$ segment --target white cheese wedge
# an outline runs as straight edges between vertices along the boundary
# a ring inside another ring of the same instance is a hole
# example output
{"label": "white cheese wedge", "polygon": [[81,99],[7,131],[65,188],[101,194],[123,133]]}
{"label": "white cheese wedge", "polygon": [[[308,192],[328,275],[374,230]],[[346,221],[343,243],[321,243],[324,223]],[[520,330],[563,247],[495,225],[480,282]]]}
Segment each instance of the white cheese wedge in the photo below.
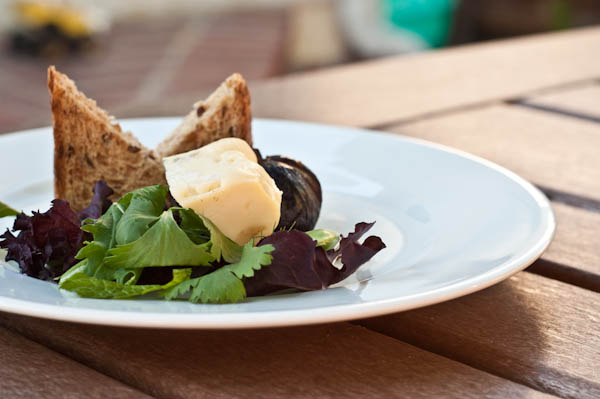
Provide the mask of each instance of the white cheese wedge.
{"label": "white cheese wedge", "polygon": [[282,193],[262,166],[257,163],[257,157],[246,141],[236,138],[224,138],[193,151],[169,157],[163,159],[170,191],[175,200],[183,207],[190,208],[209,219],[228,237],[240,245],[244,245],[253,238],[270,235],[279,222]]}

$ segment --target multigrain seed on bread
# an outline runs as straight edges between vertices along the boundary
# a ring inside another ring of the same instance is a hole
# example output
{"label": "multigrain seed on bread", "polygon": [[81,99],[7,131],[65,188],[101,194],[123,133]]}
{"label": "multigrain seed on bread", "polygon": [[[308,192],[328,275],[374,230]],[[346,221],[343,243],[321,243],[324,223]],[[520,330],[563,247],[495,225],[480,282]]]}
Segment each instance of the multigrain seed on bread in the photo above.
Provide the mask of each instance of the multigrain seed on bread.
{"label": "multigrain seed on bread", "polygon": [[192,111],[187,115],[179,126],[157,146],[157,152],[163,157],[169,156],[193,150],[225,137],[236,137],[246,141],[252,147],[250,95],[246,82],[241,75],[236,73],[227,78],[205,101],[200,101],[195,104]]}
{"label": "multigrain seed on bread", "polygon": [[67,200],[75,210],[81,210],[88,205],[92,197],[92,190],[96,181],[104,179],[115,192],[112,199],[117,199],[126,193],[143,186],[158,184],[166,184],[162,162],[156,152],[143,146],[131,133],[122,131],[121,127],[104,111],[77,89],[74,82],[51,66],[48,70],[48,87],[50,95],[53,118],[55,148],[54,153],[55,197]]}

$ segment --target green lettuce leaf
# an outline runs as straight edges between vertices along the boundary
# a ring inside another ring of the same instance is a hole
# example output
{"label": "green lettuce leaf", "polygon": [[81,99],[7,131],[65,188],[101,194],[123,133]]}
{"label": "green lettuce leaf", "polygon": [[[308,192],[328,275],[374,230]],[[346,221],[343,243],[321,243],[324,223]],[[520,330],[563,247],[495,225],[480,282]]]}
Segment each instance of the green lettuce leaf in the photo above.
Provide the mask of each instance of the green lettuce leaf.
{"label": "green lettuce leaf", "polygon": [[84,259],[71,267],[71,268],[61,275],[59,279],[59,287],[68,280],[74,276],[78,274],[83,273],[85,274],[87,266],[88,260],[89,259]]}
{"label": "green lettuce leaf", "polygon": [[222,258],[229,263],[239,262],[242,252],[242,247],[227,237],[208,219],[198,214],[191,209],[179,208],[170,208],[177,211],[182,221],[181,228],[190,236],[197,240],[204,238],[208,235],[212,244],[211,249],[211,254],[217,262]]}
{"label": "green lettuce leaf", "polygon": [[19,214],[20,213],[7,205],[1,202],[0,203],[0,218],[12,216],[15,216]]}
{"label": "green lettuce leaf", "polygon": [[254,272],[271,263],[273,257],[269,254],[275,249],[272,245],[267,245],[255,247],[249,242],[243,249],[239,262],[225,266],[215,271],[204,276],[185,281],[163,292],[165,299],[170,300],[187,295],[190,290],[189,301],[196,303],[234,303],[246,298],[246,291],[242,279],[254,276]]}
{"label": "green lettuce leaf", "polygon": [[203,244],[211,239],[211,231],[206,227],[202,218],[194,211],[190,209],[178,208],[172,208],[177,211],[177,213],[181,221],[180,223],[180,227],[195,244]]}
{"label": "green lettuce leaf", "polygon": [[120,268],[122,269],[117,269],[114,273],[114,279],[118,283],[128,285],[132,285],[136,284],[142,273],[143,269],[126,269]]}
{"label": "green lettuce leaf", "polygon": [[85,259],[73,266],[59,278],[59,286],[66,284],[68,280],[74,278],[78,279],[82,277],[78,274],[85,274],[89,277],[93,277],[97,279],[109,281],[115,281],[119,284],[128,285],[135,285],[140,277],[143,269],[115,269],[105,268],[103,272],[93,276],[87,275],[87,265],[88,259]]}
{"label": "green lettuce leaf", "polygon": [[211,243],[195,244],[177,224],[173,216],[173,209],[163,212],[158,220],[142,237],[128,244],[118,246],[108,250],[109,256],[105,257],[104,261],[106,265],[114,269],[121,268],[131,269],[155,266],[208,266],[215,259],[210,252]]}
{"label": "green lettuce leaf", "polygon": [[93,242],[86,241],[75,257],[77,259],[86,259],[85,273],[89,276],[104,278],[108,278],[115,270],[107,270],[104,264],[104,260],[110,248],[113,248],[116,244],[116,231],[118,223],[125,211],[124,206],[128,198],[122,203],[116,203],[112,204],[108,211],[97,220],[87,219],[81,229],[93,235]]}
{"label": "green lettuce leaf", "polygon": [[103,299],[123,299],[168,289],[190,279],[191,269],[187,268],[185,269],[173,269],[173,278],[169,283],[162,285],[131,285],[118,283],[118,282],[91,277],[80,271],[74,272],[67,278],[59,283],[59,288],[77,293],[80,297]]}
{"label": "green lettuce leaf", "polygon": [[160,185],[156,185],[138,189],[130,193],[130,197],[128,199],[129,203],[117,226],[116,239],[117,244],[127,244],[140,238],[150,227],[154,223],[158,220],[164,209],[167,192],[166,188]]}
{"label": "green lettuce leaf", "polygon": [[326,251],[333,249],[339,243],[340,239],[340,235],[332,230],[322,229],[318,229],[314,230],[308,231],[305,233],[310,237],[317,242],[317,246],[322,248]]}

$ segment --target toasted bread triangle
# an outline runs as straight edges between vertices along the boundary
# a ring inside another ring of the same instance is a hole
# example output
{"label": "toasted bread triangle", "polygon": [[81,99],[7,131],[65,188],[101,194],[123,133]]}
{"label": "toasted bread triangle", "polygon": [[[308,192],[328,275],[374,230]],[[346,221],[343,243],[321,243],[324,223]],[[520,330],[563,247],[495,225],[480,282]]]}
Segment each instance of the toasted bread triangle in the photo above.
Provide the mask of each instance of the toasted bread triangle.
{"label": "toasted bread triangle", "polygon": [[195,104],[192,110],[175,130],[158,145],[156,149],[160,156],[164,157],[190,151],[225,137],[237,137],[245,140],[252,146],[251,123],[250,94],[246,83],[242,76],[236,73],[227,78],[205,101],[200,101]]}
{"label": "toasted bread triangle", "polygon": [[164,169],[159,156],[152,150],[145,147],[129,132],[123,132],[120,126],[104,111],[77,89],[74,82],[51,66],[48,70],[48,86],[51,98],[51,106],[53,117],[55,150],[54,157],[55,193],[56,197],[69,201],[73,209],[80,210],[86,207],[92,198],[92,189],[98,180],[104,179],[115,192],[112,199],[117,199],[126,193],[140,187],[155,184],[165,184]]}

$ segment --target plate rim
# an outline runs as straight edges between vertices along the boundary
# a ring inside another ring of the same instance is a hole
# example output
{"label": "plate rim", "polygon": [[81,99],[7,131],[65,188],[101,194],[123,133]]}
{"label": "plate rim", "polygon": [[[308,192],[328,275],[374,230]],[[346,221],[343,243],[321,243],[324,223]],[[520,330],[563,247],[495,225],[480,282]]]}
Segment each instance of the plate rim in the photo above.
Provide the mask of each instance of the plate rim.
{"label": "plate rim", "polygon": [[[464,158],[493,170],[504,176],[524,190],[535,202],[540,212],[545,211],[547,226],[535,243],[517,258],[504,262],[485,272],[467,279],[433,290],[399,298],[393,298],[357,304],[329,306],[318,308],[313,308],[251,312],[226,313],[158,313],[95,309],[46,304],[0,296],[0,311],[52,320],[99,325],[140,328],[183,329],[232,329],[265,328],[316,324],[346,321],[378,316],[428,306],[464,296],[494,285],[523,270],[539,258],[551,243],[556,227],[556,219],[549,200],[537,187],[510,170],[491,161],[459,149],[421,139],[388,132],[337,125],[280,119],[254,118],[252,122],[267,123],[300,124],[310,127],[332,128],[338,130],[350,130],[357,134],[378,135],[435,149]],[[8,138],[52,130],[51,126],[6,133],[0,136],[0,142]],[[157,119],[180,120],[182,117],[145,117],[143,118],[123,118],[118,122],[127,124]],[[275,317],[283,312],[286,317]]]}

